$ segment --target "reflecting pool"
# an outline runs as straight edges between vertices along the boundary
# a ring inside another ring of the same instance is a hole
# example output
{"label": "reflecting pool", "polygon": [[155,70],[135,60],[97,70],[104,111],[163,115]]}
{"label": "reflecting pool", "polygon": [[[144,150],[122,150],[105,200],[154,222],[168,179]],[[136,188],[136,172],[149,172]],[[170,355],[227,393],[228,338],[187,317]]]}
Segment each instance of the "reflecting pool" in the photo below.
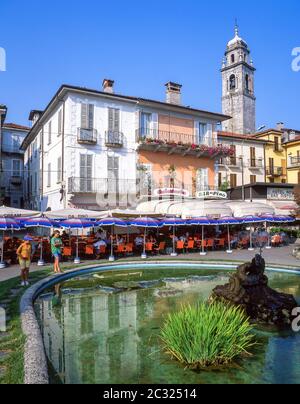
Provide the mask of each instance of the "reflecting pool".
{"label": "reflecting pool", "polygon": [[[53,383],[111,383],[131,384],[136,383],[195,384],[208,383],[300,383],[300,333],[286,332],[280,333],[270,329],[256,329],[259,345],[254,349],[252,357],[241,359],[229,368],[198,372],[185,369],[162,352],[158,335],[165,316],[169,313],[178,310],[183,304],[196,302],[207,299],[216,285],[227,283],[229,274],[226,270],[179,268],[163,268],[151,269],[143,267],[125,271],[113,271],[88,275],[67,281],[44,292],[36,301],[35,308],[43,335],[46,351],[50,364]],[[300,303],[300,276],[268,272],[271,287],[283,292],[293,294]]]}

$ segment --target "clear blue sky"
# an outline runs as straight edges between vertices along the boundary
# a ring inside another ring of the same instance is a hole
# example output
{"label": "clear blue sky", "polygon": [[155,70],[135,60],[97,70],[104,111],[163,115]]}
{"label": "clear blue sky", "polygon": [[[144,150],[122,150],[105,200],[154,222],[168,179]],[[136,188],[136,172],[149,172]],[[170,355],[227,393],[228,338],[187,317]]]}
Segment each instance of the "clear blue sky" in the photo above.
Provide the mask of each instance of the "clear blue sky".
{"label": "clear blue sky", "polygon": [[43,109],[61,84],[65,83],[100,89],[103,77],[114,78],[117,92],[125,94],[164,100],[164,83],[170,80],[183,83],[183,102],[188,105],[217,112],[221,112],[221,79],[219,70],[227,41],[233,37],[234,22],[237,17],[240,28],[240,34],[249,44],[256,67],[257,125],[274,126],[277,121],[284,121],[287,126],[300,129],[299,114],[300,74],[291,70],[292,49],[300,45],[300,0],[273,1],[269,0],[246,2],[242,1],[150,0],[105,1],[99,0],[46,0],[0,0],[0,46],[7,50],[7,72],[0,72],[0,101],[9,107],[8,121],[24,124],[28,123],[28,114],[31,109]]}

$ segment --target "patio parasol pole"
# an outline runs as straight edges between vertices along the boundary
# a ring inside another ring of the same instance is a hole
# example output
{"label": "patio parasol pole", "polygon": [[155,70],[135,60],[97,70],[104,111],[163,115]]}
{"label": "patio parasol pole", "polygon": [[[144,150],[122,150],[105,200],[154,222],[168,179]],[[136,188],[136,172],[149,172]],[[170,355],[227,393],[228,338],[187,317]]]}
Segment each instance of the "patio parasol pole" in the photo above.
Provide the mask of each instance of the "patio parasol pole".
{"label": "patio parasol pole", "polygon": [[270,242],[270,235],[268,227],[268,223],[266,220],[265,225],[266,231],[268,235],[268,242],[266,247],[264,247],[268,250],[272,248]]}
{"label": "patio parasol pole", "polygon": [[146,237],[147,227],[145,227],[144,236],[143,251],[142,255],[141,256],[142,259],[146,259],[147,258],[146,249]]}
{"label": "patio parasol pole", "polygon": [[233,252],[231,248],[230,232],[230,227],[228,223],[227,227],[228,233],[228,247],[227,254],[232,254]]}
{"label": "patio parasol pole", "polygon": [[173,229],[173,252],[171,254],[172,257],[177,257],[178,253],[177,255],[176,248],[175,238],[176,232],[176,227],[174,224]]}
{"label": "patio parasol pole", "polygon": [[39,266],[43,266],[45,265],[45,261],[43,259],[43,235],[41,238],[40,256],[40,258],[37,264]]}
{"label": "patio parasol pole", "polygon": [[109,259],[110,262],[114,262],[115,260],[115,258],[113,248],[114,231],[114,225],[112,225],[111,230],[111,253]]}
{"label": "patio parasol pole", "polygon": [[202,241],[201,243],[202,247],[202,251],[200,253],[201,256],[206,256],[207,254],[205,250],[204,249],[204,225],[202,225]]}
{"label": "patio parasol pole", "polygon": [[80,258],[79,257],[79,230],[77,227],[77,233],[76,248],[76,256],[74,260],[74,264],[80,264],[81,262]]}
{"label": "patio parasol pole", "polygon": [[254,251],[253,244],[252,230],[252,226],[250,223],[250,248],[249,246],[248,251]]}

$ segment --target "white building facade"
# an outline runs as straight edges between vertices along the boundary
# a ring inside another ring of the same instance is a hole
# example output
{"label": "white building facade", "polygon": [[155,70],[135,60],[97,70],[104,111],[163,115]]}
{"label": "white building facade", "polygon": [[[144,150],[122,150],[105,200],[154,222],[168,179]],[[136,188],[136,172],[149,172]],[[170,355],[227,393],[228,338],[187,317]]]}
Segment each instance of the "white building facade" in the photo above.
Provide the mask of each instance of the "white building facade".
{"label": "white building facade", "polygon": [[218,142],[229,147],[234,151],[232,157],[220,158],[218,166],[219,184],[219,188],[228,188],[233,189],[237,187],[245,185],[265,182],[265,154],[264,150],[265,142],[249,136],[245,136],[236,134],[232,134],[224,132],[218,132]]}
{"label": "white building facade", "polygon": [[[203,112],[178,105],[178,100],[168,93],[166,103],[119,95],[113,92],[113,80],[103,80],[103,91],[91,90],[84,88],[68,86],[62,86],[50,102],[45,111],[32,111],[30,118],[33,123],[33,127],[23,143],[22,148],[25,153],[25,201],[28,208],[45,211],[61,209],[68,207],[103,210],[113,208],[129,208],[136,206],[139,178],[138,169],[140,141],[149,133],[140,133],[140,128],[155,128],[155,118],[162,109],[166,114],[205,115]],[[206,128],[215,127],[216,123],[229,118],[220,114],[204,113],[209,122]],[[149,122],[143,122],[145,109],[154,111],[149,118]],[[216,133],[211,133],[211,137],[216,137]],[[207,140],[203,136],[203,142]]]}

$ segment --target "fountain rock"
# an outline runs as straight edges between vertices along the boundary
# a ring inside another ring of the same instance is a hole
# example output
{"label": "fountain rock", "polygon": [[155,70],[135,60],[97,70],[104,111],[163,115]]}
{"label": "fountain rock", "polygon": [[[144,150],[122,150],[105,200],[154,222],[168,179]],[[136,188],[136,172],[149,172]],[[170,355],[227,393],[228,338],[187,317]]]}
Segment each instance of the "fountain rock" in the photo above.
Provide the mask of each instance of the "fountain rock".
{"label": "fountain rock", "polygon": [[235,273],[230,278],[229,283],[223,286],[218,286],[213,290],[212,299],[222,300],[229,303],[242,307],[246,313],[253,322],[274,325],[282,327],[290,325],[293,319],[292,312],[294,308],[298,306],[296,301],[292,295],[277,292],[268,286],[268,279],[265,273],[265,262],[261,255],[256,255],[252,262],[240,265]]}

